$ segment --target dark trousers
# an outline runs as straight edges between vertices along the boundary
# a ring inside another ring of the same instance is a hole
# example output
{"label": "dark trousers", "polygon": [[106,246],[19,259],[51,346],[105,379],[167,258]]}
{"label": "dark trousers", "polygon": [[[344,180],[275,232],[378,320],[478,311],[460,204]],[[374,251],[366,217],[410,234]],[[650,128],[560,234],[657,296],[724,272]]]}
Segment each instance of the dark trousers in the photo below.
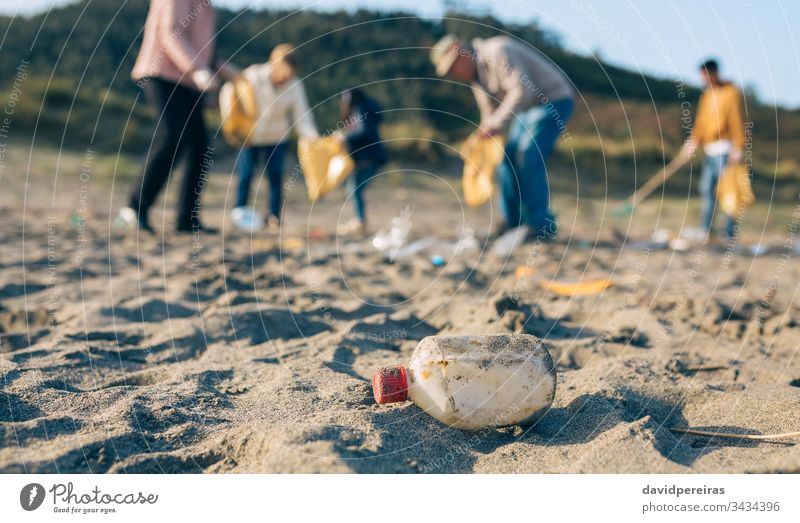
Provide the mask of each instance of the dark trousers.
{"label": "dark trousers", "polygon": [[146,220],[148,210],[155,200],[180,157],[185,157],[186,165],[180,189],[177,223],[178,227],[189,227],[198,223],[202,192],[201,188],[205,186],[204,170],[211,160],[203,115],[202,93],[181,85],[157,78],[145,79],[142,87],[146,100],[155,112],[155,132],[141,173],[133,188],[130,201],[132,208]]}
{"label": "dark trousers", "polygon": [[268,179],[270,192],[269,201],[269,213],[276,217],[280,217],[282,202],[282,184],[284,161],[286,146],[285,142],[273,145],[265,145],[245,147],[241,150],[239,160],[239,180],[236,207],[245,207],[247,204],[253,173],[259,163],[263,159],[265,171]]}
{"label": "dark trousers", "polygon": [[363,223],[366,219],[366,214],[364,198],[364,192],[369,182],[378,173],[378,166],[374,164],[366,164],[361,166],[357,166],[356,169],[347,180],[347,187],[353,199],[355,212],[357,219]]}

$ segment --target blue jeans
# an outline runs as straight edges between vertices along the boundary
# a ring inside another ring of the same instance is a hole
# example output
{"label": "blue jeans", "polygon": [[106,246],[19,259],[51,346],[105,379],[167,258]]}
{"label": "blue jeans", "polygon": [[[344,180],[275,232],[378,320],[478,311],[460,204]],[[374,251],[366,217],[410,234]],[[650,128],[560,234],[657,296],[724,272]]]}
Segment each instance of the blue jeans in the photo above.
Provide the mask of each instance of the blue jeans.
{"label": "blue jeans", "polygon": [[357,167],[347,181],[347,189],[353,199],[356,217],[363,222],[365,221],[365,207],[363,193],[370,180],[377,174],[378,166],[373,164]]}
{"label": "blue jeans", "polygon": [[[713,228],[714,217],[716,202],[716,189],[718,181],[727,164],[728,157],[727,154],[713,156],[707,156],[704,160],[699,184],[699,188],[702,201],[701,220],[700,226],[706,233],[710,233]],[[725,232],[728,237],[733,237],[735,230],[735,219],[726,215],[725,226]]]}
{"label": "blue jeans", "polygon": [[573,99],[566,98],[535,107],[517,115],[511,125],[505,150],[507,156],[498,168],[498,182],[500,189],[500,208],[508,224],[513,227],[524,223],[532,227],[535,233],[555,237],[557,230],[556,219],[549,207],[549,188],[547,176],[546,163],[554,150],[556,142],[573,111]]}
{"label": "blue jeans", "polygon": [[269,203],[269,212],[276,217],[280,216],[282,201],[282,184],[284,160],[286,148],[285,142],[273,145],[244,147],[239,154],[239,180],[236,207],[243,207],[247,205],[253,172],[258,162],[263,160],[265,165],[262,174],[266,172],[270,190]]}

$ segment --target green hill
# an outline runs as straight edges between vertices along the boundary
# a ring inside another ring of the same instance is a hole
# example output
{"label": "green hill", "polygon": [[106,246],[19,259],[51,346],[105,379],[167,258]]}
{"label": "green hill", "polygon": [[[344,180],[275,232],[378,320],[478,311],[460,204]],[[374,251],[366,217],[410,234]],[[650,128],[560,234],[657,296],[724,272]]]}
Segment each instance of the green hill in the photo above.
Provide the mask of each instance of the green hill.
{"label": "green hill", "polygon": [[[693,107],[699,93],[694,87],[636,73],[563,50],[557,36],[533,24],[505,24],[493,18],[450,13],[445,21],[423,19],[408,13],[280,11],[268,10],[235,12],[219,9],[219,56],[242,66],[264,61],[273,46],[286,40],[301,45],[302,70],[319,125],[324,128],[335,125],[338,93],[355,85],[362,85],[389,110],[385,132],[399,156],[433,163],[452,153],[438,142],[456,143],[469,132],[478,116],[468,87],[437,80],[428,59],[428,49],[443,32],[455,32],[467,38],[507,33],[527,41],[552,58],[572,80],[581,96],[570,130],[572,138],[568,152],[562,144],[561,161],[571,164],[573,153],[583,169],[605,172],[637,166],[648,168],[674,152],[685,135],[678,91],[682,88]],[[138,49],[148,1],[86,0],[28,18],[0,18],[1,75],[10,93],[21,64],[27,66],[13,120],[15,136],[35,134],[38,139],[83,149],[140,152],[150,137],[148,114],[128,76]],[[747,119],[753,121],[756,166],[763,178],[796,179],[800,138],[800,114],[747,101]]]}

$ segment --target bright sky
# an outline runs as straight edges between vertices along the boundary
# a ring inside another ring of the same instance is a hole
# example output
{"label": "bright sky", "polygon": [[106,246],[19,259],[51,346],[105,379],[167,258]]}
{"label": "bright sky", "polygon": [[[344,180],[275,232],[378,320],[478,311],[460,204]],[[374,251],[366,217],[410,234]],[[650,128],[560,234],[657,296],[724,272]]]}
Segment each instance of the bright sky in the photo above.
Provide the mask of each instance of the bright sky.
{"label": "bright sky", "polygon": [[[761,99],[795,108],[800,106],[800,33],[795,34],[793,26],[800,20],[800,2],[793,0],[668,0],[650,1],[614,0],[452,0],[448,3],[490,12],[503,20],[518,22],[535,19],[560,34],[569,49],[585,55],[596,53],[609,62],[664,77],[679,78],[696,84],[696,66],[705,57],[714,56],[720,59],[724,75],[743,86],[754,87]],[[239,8],[248,6],[267,7],[298,7],[315,5],[321,9],[356,8],[360,7],[412,11],[428,17],[442,16],[447,0],[231,0],[214,0],[215,5]],[[37,12],[72,0],[2,0],[0,11],[7,14]]]}

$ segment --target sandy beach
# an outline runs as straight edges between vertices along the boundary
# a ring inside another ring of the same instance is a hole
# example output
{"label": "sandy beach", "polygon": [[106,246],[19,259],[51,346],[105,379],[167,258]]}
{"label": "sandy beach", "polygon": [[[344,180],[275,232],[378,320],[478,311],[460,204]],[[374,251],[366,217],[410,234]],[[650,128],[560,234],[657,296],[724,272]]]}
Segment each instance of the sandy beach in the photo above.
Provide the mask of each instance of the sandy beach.
{"label": "sandy beach", "polygon": [[[800,335],[796,289],[798,266],[783,246],[792,208],[771,212],[772,227],[748,225],[742,241],[770,245],[773,251],[760,256],[715,245],[682,252],[645,246],[657,227],[672,230],[695,220],[695,207],[652,201],[631,219],[609,218],[613,203],[555,197],[563,232],[556,244],[523,246],[506,259],[492,257],[482,239],[496,218],[496,208],[464,209],[459,200],[459,179],[421,174],[377,179],[368,194],[373,227],[379,230],[406,209],[413,239],[438,238],[439,246],[389,262],[367,240],[353,241],[335,235],[336,224],[348,220],[353,210],[340,190],[313,207],[307,203],[301,181],[290,191],[281,235],[236,232],[226,220],[232,188],[229,175],[216,173],[207,186],[205,222],[222,230],[215,236],[172,235],[170,211],[151,220],[161,234],[145,238],[112,225],[125,184],[82,180],[79,158],[53,186],[53,176],[29,177],[2,194],[0,277],[0,472],[237,472],[684,473],[800,472],[798,439],[758,442],[678,434],[669,429],[690,427],[732,433],[773,434],[800,430],[800,373],[796,353]],[[412,404],[375,405],[369,381],[375,366],[406,362],[420,338],[437,333],[525,332],[541,337],[557,362],[558,382],[554,407],[532,428],[513,427],[470,433],[445,427]],[[610,277],[615,285],[595,296],[561,296],[544,289],[539,282],[588,280]],[[465,227],[474,228],[480,246],[458,254],[446,253]],[[448,261],[440,268],[430,262],[438,247]],[[520,265],[532,268],[522,280],[514,275]],[[762,223],[765,210],[757,207],[752,223]]]}

